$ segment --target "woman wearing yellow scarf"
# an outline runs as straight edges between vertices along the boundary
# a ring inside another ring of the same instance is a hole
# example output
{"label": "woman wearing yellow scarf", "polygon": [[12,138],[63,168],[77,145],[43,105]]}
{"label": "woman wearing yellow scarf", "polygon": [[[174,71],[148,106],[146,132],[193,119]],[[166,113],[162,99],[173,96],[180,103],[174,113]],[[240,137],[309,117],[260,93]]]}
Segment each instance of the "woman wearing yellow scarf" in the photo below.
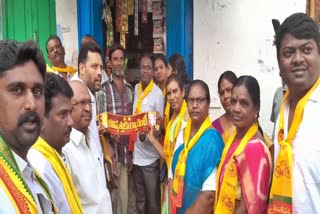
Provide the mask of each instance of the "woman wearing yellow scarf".
{"label": "woman wearing yellow scarf", "polygon": [[251,76],[243,76],[239,78],[232,91],[230,111],[231,113],[231,119],[236,129],[226,143],[219,166],[217,176],[217,188],[215,200],[215,213],[222,214],[245,213],[254,214],[267,213],[267,201],[269,188],[271,177],[271,159],[268,147],[264,144],[263,132],[258,124],[258,118],[260,107],[260,89],[257,80]]}
{"label": "woman wearing yellow scarf", "polygon": [[212,209],[214,201],[214,195],[215,187],[214,183],[217,165],[220,159],[224,144],[220,135],[211,125],[211,121],[209,117],[210,95],[208,85],[204,82],[200,80],[195,80],[191,82],[187,95],[187,110],[190,117],[186,125],[186,128],[181,130],[177,137],[172,162],[170,169],[172,176],[169,172],[169,178],[173,178],[172,183],[172,188],[170,188],[170,214],[181,213],[212,213]]}

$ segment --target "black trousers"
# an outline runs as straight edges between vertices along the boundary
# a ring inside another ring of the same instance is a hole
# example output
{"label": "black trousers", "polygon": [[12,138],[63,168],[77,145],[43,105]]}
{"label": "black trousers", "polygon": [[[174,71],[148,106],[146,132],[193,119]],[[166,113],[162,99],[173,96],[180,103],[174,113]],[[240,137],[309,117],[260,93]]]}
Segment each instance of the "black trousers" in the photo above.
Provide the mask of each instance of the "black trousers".
{"label": "black trousers", "polygon": [[159,177],[160,169],[160,161],[159,159],[147,166],[140,166],[134,165],[133,170],[135,181],[135,186],[136,208],[136,214],[161,214],[160,187],[160,175]]}

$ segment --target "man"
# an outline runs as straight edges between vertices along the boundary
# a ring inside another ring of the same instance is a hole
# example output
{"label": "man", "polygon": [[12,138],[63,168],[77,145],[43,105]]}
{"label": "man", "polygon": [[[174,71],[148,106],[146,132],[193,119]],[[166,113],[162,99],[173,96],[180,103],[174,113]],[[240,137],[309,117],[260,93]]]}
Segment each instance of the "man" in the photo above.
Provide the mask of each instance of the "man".
{"label": "man", "polygon": [[276,35],[276,45],[278,62],[281,76],[284,82],[288,87],[288,93],[284,96],[276,126],[275,151],[275,164],[271,190],[269,212],[274,213],[320,213],[320,155],[319,134],[320,128],[316,125],[319,121],[320,111],[320,89],[319,85],[320,59],[320,35],[319,30],[315,22],[309,17],[302,13],[297,13],[288,17],[281,25]]}
{"label": "man", "polygon": [[78,72],[73,76],[72,80],[78,80],[82,82],[86,85],[91,98],[92,104],[92,119],[89,127],[90,131],[91,138],[93,138],[100,155],[100,159],[102,159],[103,155],[99,137],[98,128],[96,122],[96,102],[95,93],[99,91],[101,86],[102,74],[103,64],[101,56],[101,50],[99,46],[95,43],[89,42],[82,45],[79,52],[78,63]]}
{"label": "man", "polygon": [[[132,115],[133,94],[133,90],[130,84],[125,81],[124,77],[125,55],[125,49],[119,44],[115,44],[110,47],[109,53],[110,63],[112,70],[112,74],[109,80],[103,84],[97,96],[98,110],[99,113],[108,112],[119,115]],[[114,207],[117,214],[127,214],[128,210],[128,171],[131,167],[132,160],[131,155],[132,157],[131,151],[128,150],[129,136],[121,136],[111,135],[109,141],[113,147],[114,153],[113,160],[117,173],[116,184],[117,182],[118,190],[112,191],[116,194],[113,194]]]}
{"label": "man", "polygon": [[66,65],[65,60],[65,51],[64,46],[63,48],[60,38],[57,36],[53,35],[48,38],[48,39],[46,43],[46,48],[48,56],[49,61],[51,62],[52,66],[47,65],[47,70],[48,72],[52,72],[61,76],[66,79],[71,79],[72,76],[76,73],[76,69],[70,66]]}
{"label": "man", "polygon": [[[150,213],[155,214],[160,213],[160,180],[159,176],[160,166],[159,155],[157,151],[146,138],[146,133],[140,133],[135,143],[133,155],[133,171],[135,179],[136,199],[136,209],[137,213]],[[140,83],[135,86],[134,95],[134,103],[133,107],[134,113],[151,112],[159,112],[163,116],[164,100],[161,90],[153,83],[153,63],[150,56],[144,55],[140,61],[140,69],[141,79]]]}
{"label": "man", "polygon": [[37,46],[35,42],[31,41],[23,43],[1,40],[0,45],[0,112],[1,115],[0,122],[0,213],[51,213],[54,208],[51,202],[51,197],[47,186],[31,167],[27,160],[27,154],[29,149],[35,142],[39,136],[44,113],[44,79],[46,71],[45,61],[42,53]]}
{"label": "man", "polygon": [[104,164],[96,147],[97,143],[94,143],[94,138],[90,138],[90,131],[89,126],[92,116],[91,98],[85,84],[80,81],[71,81],[70,84],[74,92],[74,95],[71,101],[73,106],[72,112],[71,114],[73,122],[73,126],[70,138],[70,142],[63,147],[63,153],[65,157],[66,164],[71,173],[72,178],[80,198],[85,213],[93,213],[97,214],[102,213],[112,213],[112,210],[110,194],[107,188],[106,181],[106,177],[104,168]]}
{"label": "man", "polygon": [[72,126],[71,111],[72,110],[71,99],[73,95],[73,92],[67,81],[61,77],[52,73],[46,74],[45,83],[45,115],[40,135],[37,141],[29,151],[28,155],[28,159],[33,167],[35,167],[47,184],[51,192],[52,197],[59,213],[82,213],[82,208],[81,203],[71,178],[71,176],[64,163],[61,157],[62,148],[69,140]]}

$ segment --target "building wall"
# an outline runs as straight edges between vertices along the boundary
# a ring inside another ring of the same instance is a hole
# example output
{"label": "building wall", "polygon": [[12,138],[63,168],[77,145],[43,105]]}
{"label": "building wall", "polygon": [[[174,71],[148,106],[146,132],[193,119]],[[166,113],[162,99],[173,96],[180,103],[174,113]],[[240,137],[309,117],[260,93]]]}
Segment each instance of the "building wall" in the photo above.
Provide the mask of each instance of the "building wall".
{"label": "building wall", "polygon": [[274,33],[271,19],[276,18],[282,23],[286,17],[295,12],[305,12],[306,8],[306,0],[243,0],[239,1],[229,0],[202,0],[200,1],[194,1],[194,79],[201,79],[206,81],[210,87],[211,97],[212,98],[210,115],[212,119],[216,118],[224,112],[220,104],[217,88],[217,82],[220,74],[226,70],[232,70],[238,75],[252,75],[258,79],[260,85],[261,95],[261,104],[260,117],[259,121],[263,129],[271,136],[273,125],[270,121],[271,108],[274,92],[276,88],[281,86],[281,82],[276,57],[276,48],[272,45]]}
{"label": "building wall", "polygon": [[65,60],[68,65],[71,65],[77,68],[78,41],[78,37],[77,14],[77,0],[56,0],[56,14],[57,30],[57,34],[60,38],[62,42],[65,49]]}

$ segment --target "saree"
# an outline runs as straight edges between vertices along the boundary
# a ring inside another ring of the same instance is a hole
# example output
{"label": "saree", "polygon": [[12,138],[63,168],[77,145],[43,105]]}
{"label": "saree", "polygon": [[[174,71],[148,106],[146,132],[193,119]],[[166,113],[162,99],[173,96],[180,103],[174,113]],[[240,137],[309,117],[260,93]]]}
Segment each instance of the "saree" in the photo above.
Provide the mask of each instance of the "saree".
{"label": "saree", "polygon": [[[202,134],[197,142],[190,151],[186,163],[186,171],[184,179],[184,186],[183,199],[181,208],[178,208],[177,213],[181,214],[185,212],[195,201],[201,190],[203,184],[217,166],[220,160],[222,152],[224,145],[223,141],[219,133],[213,128],[209,128]],[[178,147],[174,154],[172,161],[172,171],[175,172],[179,156],[184,147],[184,142],[182,145]],[[174,203],[170,196],[170,204]]]}
{"label": "saree", "polygon": [[222,138],[224,142],[225,143],[226,143],[233,132],[235,128],[233,127],[230,128],[226,130],[224,130],[220,121],[220,117],[218,118],[212,122],[212,126],[220,133]]}
{"label": "saree", "polygon": [[[234,156],[235,151],[240,146],[241,139],[233,142],[228,151],[223,162],[221,162],[221,172],[217,177],[217,185],[215,213],[233,213],[234,211],[236,201],[232,201],[232,197],[225,190],[221,189],[224,178],[227,179],[233,176],[237,176],[237,184],[234,190],[235,199],[241,200],[241,194],[245,201],[248,214],[254,214],[267,213],[267,204],[268,194],[271,177],[272,164],[270,154],[268,149],[264,142],[254,136],[249,141],[243,151],[238,156]],[[233,160],[235,164],[235,169],[231,170],[228,166]]]}

